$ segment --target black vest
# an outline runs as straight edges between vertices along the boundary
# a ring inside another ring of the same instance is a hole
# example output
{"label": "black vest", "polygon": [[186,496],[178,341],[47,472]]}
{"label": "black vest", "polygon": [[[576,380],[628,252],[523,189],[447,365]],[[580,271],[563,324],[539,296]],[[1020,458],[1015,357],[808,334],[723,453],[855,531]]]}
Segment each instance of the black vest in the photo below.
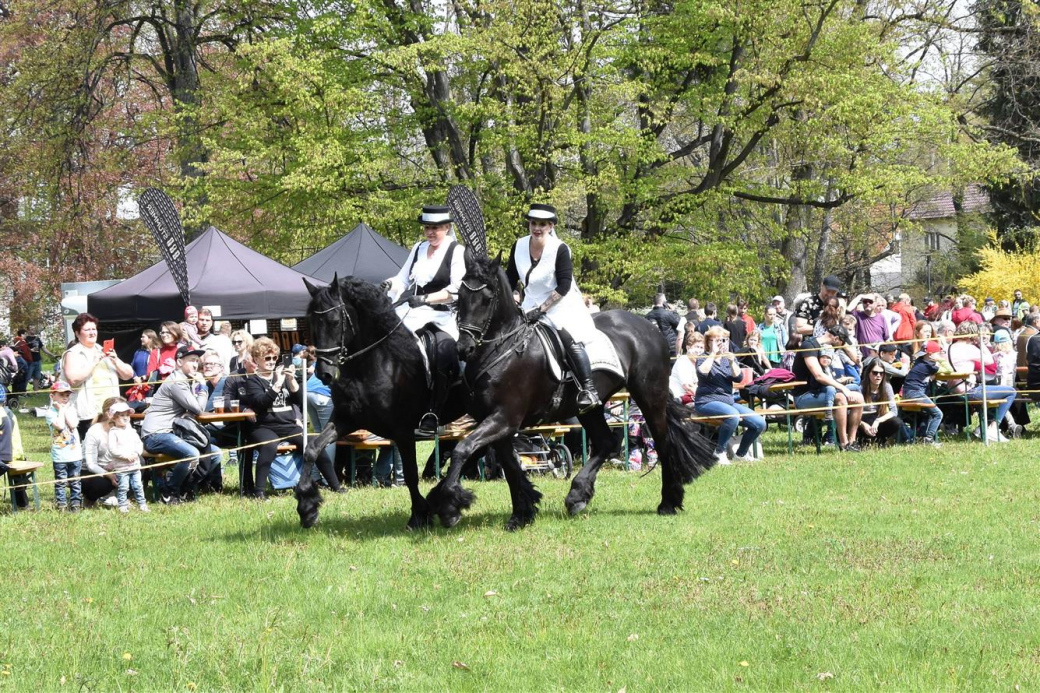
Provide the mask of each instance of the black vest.
{"label": "black vest", "polygon": [[[450,284],[451,278],[451,264],[455,247],[459,244],[455,241],[452,241],[444,257],[440,266],[432,279],[425,285],[421,287],[416,284],[412,287],[414,295],[426,295],[434,293],[445,288]],[[421,243],[416,249],[412,259],[412,268],[418,259],[421,248]]]}

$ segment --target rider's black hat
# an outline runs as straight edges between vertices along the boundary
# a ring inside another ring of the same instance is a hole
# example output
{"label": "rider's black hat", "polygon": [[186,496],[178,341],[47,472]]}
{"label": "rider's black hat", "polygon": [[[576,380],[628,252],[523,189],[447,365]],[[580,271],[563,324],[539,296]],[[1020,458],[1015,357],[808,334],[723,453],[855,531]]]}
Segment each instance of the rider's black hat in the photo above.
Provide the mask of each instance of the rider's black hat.
{"label": "rider's black hat", "polygon": [[531,205],[527,215],[527,219],[532,220],[536,220],[549,221],[556,224],[558,220],[556,208],[551,205],[535,203]]}
{"label": "rider's black hat", "polygon": [[452,222],[450,209],[446,206],[424,206],[418,220],[422,225],[439,225]]}

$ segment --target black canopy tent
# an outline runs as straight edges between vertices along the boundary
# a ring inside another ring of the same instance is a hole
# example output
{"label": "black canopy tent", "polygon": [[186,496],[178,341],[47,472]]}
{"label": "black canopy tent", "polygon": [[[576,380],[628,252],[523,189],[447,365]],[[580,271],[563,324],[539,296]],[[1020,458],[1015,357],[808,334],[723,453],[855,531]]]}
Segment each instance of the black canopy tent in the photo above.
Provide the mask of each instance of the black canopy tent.
{"label": "black canopy tent", "polygon": [[[304,275],[249,248],[211,226],[198,238],[185,248],[191,301],[193,305],[219,307],[219,319],[288,318],[305,316],[310,296],[303,282]],[[181,321],[185,305],[166,262],[161,262],[116,285],[88,296],[88,310],[102,321],[116,322],[155,323],[165,320]],[[321,285],[327,283],[307,276],[314,284]]]}
{"label": "black canopy tent", "polygon": [[378,283],[398,273],[408,257],[409,250],[388,240],[364,223],[360,223],[350,232],[329,246],[294,266],[293,269],[304,274],[318,278],[326,282],[331,282],[334,275],[341,277],[352,276],[374,283]]}

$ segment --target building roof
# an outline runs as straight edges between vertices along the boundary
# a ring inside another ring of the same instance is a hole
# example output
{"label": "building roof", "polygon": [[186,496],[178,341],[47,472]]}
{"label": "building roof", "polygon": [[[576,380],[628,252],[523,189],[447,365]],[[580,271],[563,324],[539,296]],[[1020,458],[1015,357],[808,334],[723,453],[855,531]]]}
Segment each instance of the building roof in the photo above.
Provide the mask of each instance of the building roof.
{"label": "building roof", "polygon": [[[913,220],[940,219],[956,217],[957,211],[954,201],[954,194],[950,191],[943,191],[917,203],[910,207],[907,213],[907,218]],[[973,184],[964,189],[961,212],[966,213],[985,212],[990,210],[990,204],[988,192],[981,186]]]}

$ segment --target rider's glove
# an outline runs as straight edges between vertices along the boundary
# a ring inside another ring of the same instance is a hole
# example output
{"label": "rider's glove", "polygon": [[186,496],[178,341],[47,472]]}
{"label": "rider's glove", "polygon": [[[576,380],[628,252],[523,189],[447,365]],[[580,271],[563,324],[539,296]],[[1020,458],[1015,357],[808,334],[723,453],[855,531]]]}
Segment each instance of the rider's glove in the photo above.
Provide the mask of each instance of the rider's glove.
{"label": "rider's glove", "polygon": [[414,295],[408,298],[407,303],[411,308],[415,308],[421,306],[426,305],[427,301],[425,295]]}
{"label": "rider's glove", "polygon": [[529,324],[533,324],[539,321],[541,317],[545,314],[540,308],[534,308],[529,310],[525,314],[525,319]]}

